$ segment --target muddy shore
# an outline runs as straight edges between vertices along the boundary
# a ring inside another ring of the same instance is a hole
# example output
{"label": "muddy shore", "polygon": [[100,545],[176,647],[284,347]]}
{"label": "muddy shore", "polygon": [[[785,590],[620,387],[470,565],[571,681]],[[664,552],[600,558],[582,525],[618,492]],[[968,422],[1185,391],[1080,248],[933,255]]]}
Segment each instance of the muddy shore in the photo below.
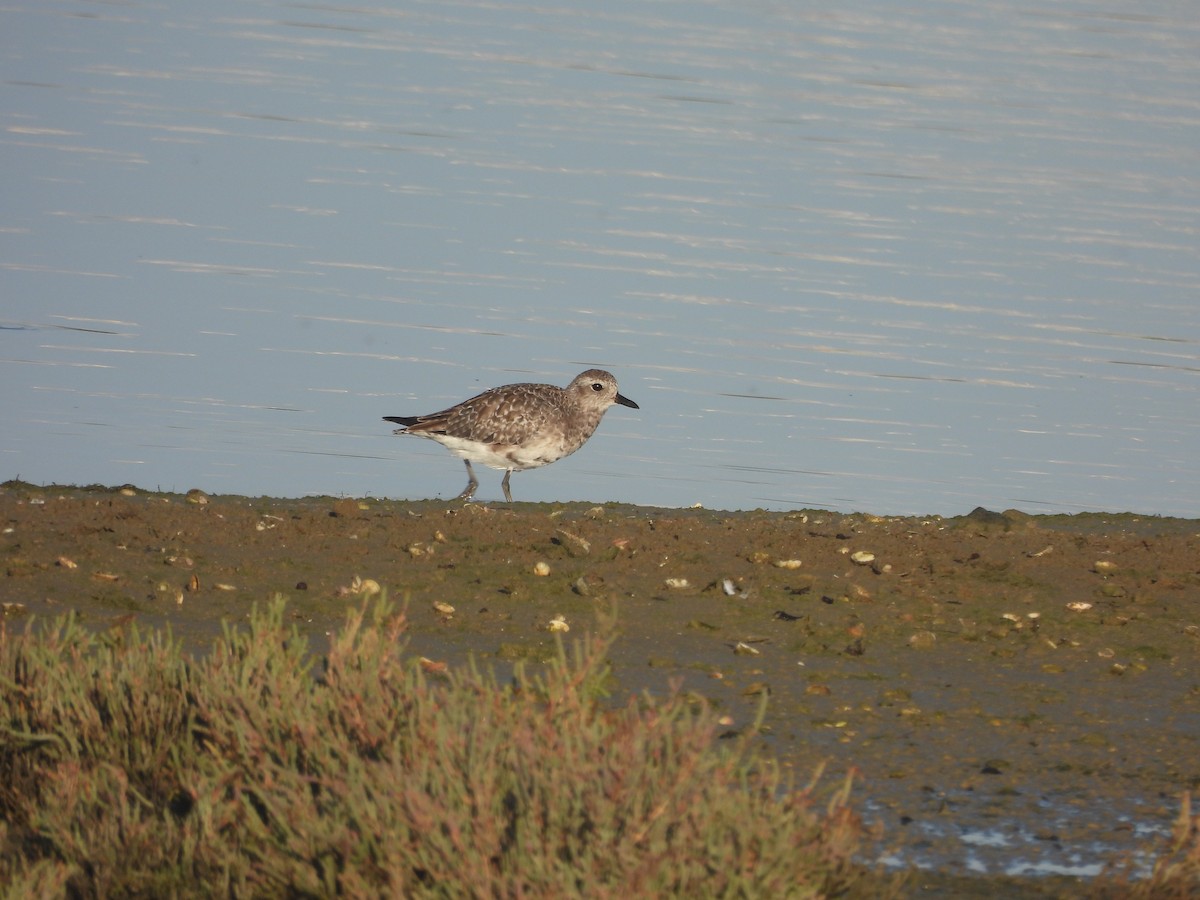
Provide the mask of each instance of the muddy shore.
{"label": "muddy shore", "polygon": [[[1182,792],[1200,785],[1200,522],[1127,515],[1034,516],[978,510],[963,518],[892,518],[813,511],[783,513],[653,509],[613,504],[476,504],[323,498],[284,499],[151,493],[137,488],[41,487],[12,481],[0,487],[5,624],[77,611],[92,628],[167,625],[191,649],[203,653],[225,620],[242,620],[254,603],[281,593],[317,650],[375,584],[408,606],[410,653],[452,665],[473,657],[500,670],[521,659],[535,663],[554,652],[556,619],[568,640],[615,615],[614,671],[616,692],[667,690],[673,680],[719,705],[733,734],[750,724],[767,695],[764,747],[794,767],[801,782],[821,762],[833,778],[854,769],[862,815],[883,830],[877,853],[948,876],[971,875],[982,896],[1001,874],[1078,873],[1150,845],[1171,827]],[[1054,881],[1023,882],[1027,896],[1051,896]]]}

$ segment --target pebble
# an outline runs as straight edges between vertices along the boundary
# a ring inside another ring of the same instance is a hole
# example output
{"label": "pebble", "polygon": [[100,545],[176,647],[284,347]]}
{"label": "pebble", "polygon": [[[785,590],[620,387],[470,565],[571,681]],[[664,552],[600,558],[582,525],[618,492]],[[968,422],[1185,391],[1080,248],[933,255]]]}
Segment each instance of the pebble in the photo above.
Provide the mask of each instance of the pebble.
{"label": "pebble", "polygon": [[362,579],[356,575],[352,581],[351,587],[353,592],[366,597],[374,596],[381,592],[381,587],[378,582],[373,579]]}
{"label": "pebble", "polygon": [[448,673],[448,665],[442,661],[435,661],[423,656],[418,658],[418,662],[422,669],[430,674],[444,676]]}

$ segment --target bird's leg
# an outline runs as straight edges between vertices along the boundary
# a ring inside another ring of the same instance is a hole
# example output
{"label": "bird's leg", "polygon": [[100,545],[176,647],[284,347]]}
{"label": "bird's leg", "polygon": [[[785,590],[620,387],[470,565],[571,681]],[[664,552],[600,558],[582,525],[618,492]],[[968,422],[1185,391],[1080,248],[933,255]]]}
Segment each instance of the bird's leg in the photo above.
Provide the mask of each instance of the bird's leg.
{"label": "bird's leg", "polygon": [[502,489],[507,501],[511,503],[513,500],[509,486],[509,480],[513,470],[508,469],[502,481]]}
{"label": "bird's leg", "polygon": [[468,472],[469,480],[467,486],[455,499],[458,500],[470,500],[478,487],[479,484],[469,460],[464,460],[465,465]]}

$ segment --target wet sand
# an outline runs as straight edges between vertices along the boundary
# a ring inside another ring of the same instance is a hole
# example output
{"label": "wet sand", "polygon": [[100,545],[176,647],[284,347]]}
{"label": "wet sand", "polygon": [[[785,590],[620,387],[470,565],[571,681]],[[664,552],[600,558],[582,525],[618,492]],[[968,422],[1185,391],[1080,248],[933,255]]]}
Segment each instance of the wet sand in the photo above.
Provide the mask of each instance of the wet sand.
{"label": "wet sand", "polygon": [[[831,777],[855,770],[862,817],[882,830],[873,853],[949,875],[1094,871],[1097,864],[1146,848],[1171,828],[1181,792],[1200,785],[1200,522],[1129,515],[1036,516],[979,511],[960,518],[892,518],[814,511],[782,513],[658,509],[590,503],[496,505],[327,498],[280,499],[150,493],[137,488],[39,487],[11,481],[0,488],[4,573],[0,589],[7,625],[75,610],[92,628],[168,626],[194,652],[205,652],[225,620],[243,620],[253,604],[280,593],[316,651],[375,582],[408,607],[410,653],[453,665],[473,657],[501,671],[521,659],[533,664],[555,652],[551,622],[561,616],[567,640],[615,616],[615,691],[667,691],[674,680],[720,707],[732,734],[749,726],[767,696],[763,748],[794,766],[800,782],[822,761]],[[970,882],[981,891],[995,891],[994,876]]]}

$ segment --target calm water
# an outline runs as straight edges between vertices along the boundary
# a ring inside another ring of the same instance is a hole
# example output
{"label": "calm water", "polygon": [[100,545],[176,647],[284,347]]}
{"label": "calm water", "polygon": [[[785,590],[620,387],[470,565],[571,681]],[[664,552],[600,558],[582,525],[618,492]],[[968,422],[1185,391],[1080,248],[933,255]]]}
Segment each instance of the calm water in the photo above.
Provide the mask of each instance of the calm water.
{"label": "calm water", "polygon": [[[3,13],[0,62],[0,369],[4,382],[0,478],[280,495],[454,496],[464,485],[462,464],[434,444],[394,438],[380,416],[433,411],[499,382],[565,381],[593,364],[611,369],[642,411],[614,408],[586,449],[556,466],[512,478],[517,500],[615,499],[652,505],[727,508],[816,506],[887,513],[963,513],[978,505],[1035,511],[1121,510],[1200,517],[1200,20],[1189,2],[1054,3],[1043,10],[1011,2],[847,2],[831,13],[808,3],[622,2],[574,6],[425,2],[373,6],[217,0],[206,4],[16,0]],[[487,471],[478,496],[499,499],[499,473]]]}

